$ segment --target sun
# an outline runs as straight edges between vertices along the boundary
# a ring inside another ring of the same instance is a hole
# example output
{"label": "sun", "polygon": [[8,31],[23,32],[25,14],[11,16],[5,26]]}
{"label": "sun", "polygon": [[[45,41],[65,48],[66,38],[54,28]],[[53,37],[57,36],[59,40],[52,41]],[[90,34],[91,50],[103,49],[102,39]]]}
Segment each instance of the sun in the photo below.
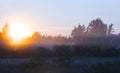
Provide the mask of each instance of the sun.
{"label": "sun", "polygon": [[9,25],[9,29],[8,33],[9,37],[13,40],[11,41],[14,41],[14,43],[19,43],[28,37],[31,36],[32,33],[29,26],[27,26],[27,24],[19,22],[13,22],[15,23],[10,23]]}

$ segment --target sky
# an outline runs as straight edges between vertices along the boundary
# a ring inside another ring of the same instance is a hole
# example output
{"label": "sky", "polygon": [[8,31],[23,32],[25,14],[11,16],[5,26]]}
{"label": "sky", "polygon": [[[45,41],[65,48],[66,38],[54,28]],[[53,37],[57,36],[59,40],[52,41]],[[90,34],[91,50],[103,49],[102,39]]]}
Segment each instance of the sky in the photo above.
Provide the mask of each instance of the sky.
{"label": "sky", "polygon": [[104,23],[109,24],[113,23],[114,25],[115,33],[120,33],[120,8],[119,10],[120,4],[120,0],[0,0],[0,30],[4,25],[4,23],[8,22],[8,23],[16,21],[20,22],[24,22],[27,24],[31,27],[33,31],[38,31],[43,34],[53,35],[57,35],[61,34],[62,35],[69,36],[71,33],[72,29],[80,23],[81,25],[85,24],[87,26],[91,20],[98,18],[100,18],[102,19]]}

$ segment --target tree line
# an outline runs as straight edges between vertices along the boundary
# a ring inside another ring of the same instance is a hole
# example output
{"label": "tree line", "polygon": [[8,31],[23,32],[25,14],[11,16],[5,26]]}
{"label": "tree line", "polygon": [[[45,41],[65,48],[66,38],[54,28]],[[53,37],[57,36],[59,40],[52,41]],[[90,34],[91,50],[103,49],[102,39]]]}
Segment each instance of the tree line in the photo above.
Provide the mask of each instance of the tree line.
{"label": "tree line", "polygon": [[[80,56],[120,56],[120,44],[119,46],[120,40],[120,35],[118,34],[113,34],[114,31],[113,26],[115,24],[105,24],[102,20],[98,18],[99,19],[92,20],[86,28],[85,25],[81,25],[75,26],[73,30],[71,31],[71,35],[68,37],[63,36],[61,35],[57,36],[45,35],[40,34],[40,32],[34,32],[32,36],[26,39],[27,42],[30,42],[29,45],[25,46],[20,46],[15,50],[20,50],[20,51],[17,52],[9,49],[17,48],[15,47],[10,47],[7,45],[6,44],[11,41],[7,35],[8,30],[7,30],[9,26],[6,24],[3,28],[1,33],[0,31],[0,57],[13,57],[17,56],[22,57],[51,57],[49,56],[56,57],[63,57]],[[20,49],[24,49],[22,50]]]}
{"label": "tree line", "polygon": [[[77,27],[76,25],[71,32],[71,35],[68,37],[60,35],[56,36],[46,35],[41,35],[40,32],[36,31],[37,32],[34,32],[32,36],[27,38],[26,40],[29,42],[30,42],[35,45],[80,45],[95,46],[110,46],[108,45],[113,46],[119,46],[118,43],[120,42],[119,37],[120,39],[120,35],[118,34],[113,34],[114,30],[113,28],[114,24],[109,24],[109,25],[105,23],[99,18],[92,20],[89,24],[89,25],[85,27],[85,25],[80,25],[80,23]],[[8,23],[6,23],[2,30],[2,32],[0,32],[0,41],[2,41],[1,45],[2,44],[6,42],[4,41],[10,42],[10,40],[7,34],[9,26]]]}
{"label": "tree line", "polygon": [[119,44],[118,43],[120,42],[119,37],[120,39],[120,35],[118,34],[113,34],[114,30],[113,26],[115,25],[113,24],[109,24],[109,25],[103,22],[101,19],[97,18],[97,19],[92,20],[86,28],[85,25],[80,25],[80,23],[77,27],[76,25],[71,32],[71,35],[68,37],[63,36],[59,35],[60,36],[53,36],[55,37],[47,35],[42,35],[38,32],[35,32],[32,37],[32,39],[33,39],[35,43],[40,44],[40,43],[42,44],[46,44],[61,45],[80,45],[84,46],[82,45],[93,46],[110,46],[119,47]]}

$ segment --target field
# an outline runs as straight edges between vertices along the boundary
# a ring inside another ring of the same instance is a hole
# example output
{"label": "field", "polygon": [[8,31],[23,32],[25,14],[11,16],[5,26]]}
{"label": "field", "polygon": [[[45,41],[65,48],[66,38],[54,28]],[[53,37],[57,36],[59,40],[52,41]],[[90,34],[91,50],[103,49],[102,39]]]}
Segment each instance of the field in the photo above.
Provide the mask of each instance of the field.
{"label": "field", "polygon": [[95,72],[99,73],[103,73],[107,72],[112,73],[116,73],[120,71],[119,69],[120,67],[120,57],[115,57],[117,58],[113,57],[77,57],[75,58],[65,59],[51,58],[38,59],[38,58],[31,59],[29,58],[30,59],[20,58],[11,58],[13,59],[8,58],[0,59],[0,71],[3,73],[97,73]]}

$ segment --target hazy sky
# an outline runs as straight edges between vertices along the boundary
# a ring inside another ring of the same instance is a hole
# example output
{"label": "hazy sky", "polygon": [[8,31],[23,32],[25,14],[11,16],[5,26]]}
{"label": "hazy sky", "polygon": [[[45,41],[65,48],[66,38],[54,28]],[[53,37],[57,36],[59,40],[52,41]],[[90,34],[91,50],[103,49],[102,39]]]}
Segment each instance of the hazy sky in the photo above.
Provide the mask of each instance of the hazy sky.
{"label": "hazy sky", "polygon": [[48,34],[52,34],[56,35],[59,34],[66,35],[70,35],[71,31],[75,25],[78,25],[78,23],[83,24],[84,24],[88,25],[89,23],[92,19],[101,18],[104,22],[105,23],[111,24],[111,23],[115,24],[114,28],[115,27],[117,34],[120,30],[120,8],[119,10],[120,4],[120,0],[0,0],[0,28],[4,27],[3,26],[3,23],[8,22],[8,23],[12,21],[16,21],[16,20],[21,22],[25,22],[29,24],[33,29],[35,31],[39,31],[42,33]]}

